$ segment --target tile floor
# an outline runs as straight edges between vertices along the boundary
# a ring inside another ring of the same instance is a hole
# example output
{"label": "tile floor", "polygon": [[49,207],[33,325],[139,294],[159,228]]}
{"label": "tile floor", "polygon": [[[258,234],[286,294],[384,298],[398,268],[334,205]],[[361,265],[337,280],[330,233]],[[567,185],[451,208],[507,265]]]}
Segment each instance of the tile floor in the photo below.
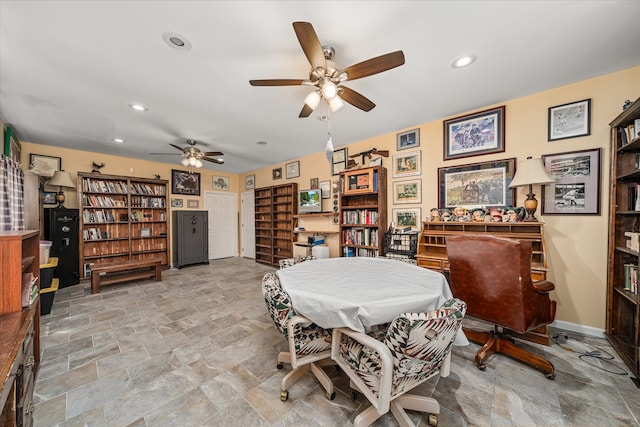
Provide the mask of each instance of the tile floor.
{"label": "tile floor", "polygon": [[[51,314],[42,317],[42,363],[35,390],[35,426],[227,426],[258,427],[351,426],[354,418],[369,403],[361,396],[352,402],[348,382],[334,367],[327,368],[338,388],[336,400],[327,401],[323,390],[310,373],[290,389],[290,399],[285,404],[279,400],[279,383],[285,371],[276,370],[276,353],[285,347],[283,337],[277,333],[266,311],[260,288],[262,275],[272,269],[247,259],[234,258],[214,261],[210,264],[164,271],[162,282],[145,281],[104,287],[100,294],[91,295],[88,282],[57,291]],[[640,402],[637,389],[628,375],[614,375],[582,361],[575,352],[570,352],[555,344],[549,347],[527,344],[546,354],[556,367],[556,380],[547,380],[543,374],[500,355],[492,355],[484,372],[474,367],[473,356],[479,346],[455,347],[451,375],[446,378],[436,377],[419,387],[422,393],[436,397],[441,405],[439,426],[640,426]],[[608,352],[612,351],[605,340],[571,335]],[[374,426],[398,426],[390,414],[375,422]],[[427,426],[426,418],[415,412],[414,421],[420,426]],[[616,356],[615,365],[624,367]]]}

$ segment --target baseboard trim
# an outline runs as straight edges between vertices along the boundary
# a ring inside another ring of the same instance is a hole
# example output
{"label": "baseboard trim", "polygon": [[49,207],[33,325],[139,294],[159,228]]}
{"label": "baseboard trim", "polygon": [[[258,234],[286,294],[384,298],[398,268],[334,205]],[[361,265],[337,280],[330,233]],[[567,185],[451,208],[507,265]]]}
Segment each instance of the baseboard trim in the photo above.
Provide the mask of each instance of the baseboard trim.
{"label": "baseboard trim", "polygon": [[591,336],[599,338],[605,338],[604,331],[603,329],[596,328],[588,326],[576,324],[574,323],[556,320],[548,326],[572,332],[579,333],[583,335]]}

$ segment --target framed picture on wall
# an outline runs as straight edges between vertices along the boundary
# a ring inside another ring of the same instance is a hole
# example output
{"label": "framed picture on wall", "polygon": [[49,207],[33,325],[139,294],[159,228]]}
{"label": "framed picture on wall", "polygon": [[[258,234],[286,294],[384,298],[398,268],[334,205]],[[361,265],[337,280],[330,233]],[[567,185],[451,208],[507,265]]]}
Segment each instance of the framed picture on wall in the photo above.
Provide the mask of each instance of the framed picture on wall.
{"label": "framed picture on wall", "polygon": [[34,169],[43,175],[51,177],[57,171],[61,170],[61,158],[59,157],[36,154],[30,154],[30,169]]}
{"label": "framed picture on wall", "polygon": [[419,230],[421,226],[421,208],[403,208],[401,209],[393,209],[393,219],[395,222],[397,228],[404,228],[411,227],[412,230]]}
{"label": "framed picture on wall", "polygon": [[549,108],[548,113],[548,141],[558,140],[577,137],[590,135],[590,121],[591,99],[584,100],[565,104]]}
{"label": "framed picture on wall", "polygon": [[250,174],[252,175],[247,175],[245,178],[245,189],[247,190],[254,189],[255,187],[255,174]]}
{"label": "framed picture on wall", "polygon": [[496,108],[458,117],[444,121],[444,160],[501,152],[505,152],[505,126],[504,122],[505,110],[505,106],[501,106]]}
{"label": "framed picture on wall", "polygon": [[395,181],[393,184],[393,200],[394,204],[409,204],[414,203],[418,204],[421,203],[421,179],[405,181]]}
{"label": "framed picture on wall", "polygon": [[393,155],[393,178],[417,175],[421,175],[421,164],[420,151],[414,151]]}
{"label": "framed picture on wall", "polygon": [[200,173],[188,171],[172,170],[172,187],[171,191],[173,194],[192,195],[200,196]]}

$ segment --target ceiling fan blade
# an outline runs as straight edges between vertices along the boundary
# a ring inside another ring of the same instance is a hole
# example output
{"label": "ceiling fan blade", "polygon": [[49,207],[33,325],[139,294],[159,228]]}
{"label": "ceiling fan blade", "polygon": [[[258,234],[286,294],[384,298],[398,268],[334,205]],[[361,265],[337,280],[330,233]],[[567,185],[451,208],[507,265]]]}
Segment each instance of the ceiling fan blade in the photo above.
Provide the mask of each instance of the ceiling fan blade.
{"label": "ceiling fan blade", "polygon": [[170,155],[174,156],[177,155],[181,155],[178,153],[158,153],[154,152],[152,153],[148,153],[151,155]]}
{"label": "ceiling fan blade", "polygon": [[307,58],[313,69],[322,68],[326,68],[326,62],[321,44],[311,23],[305,22],[294,22],[293,24],[294,30],[301,46]]}
{"label": "ceiling fan blade", "polygon": [[340,96],[344,101],[362,110],[367,112],[371,110],[375,107],[375,103],[374,103],[359,93],[349,88],[344,86],[340,86],[341,90]]}
{"label": "ceiling fan blade", "polygon": [[224,161],[222,160],[206,157],[202,157],[201,160],[203,160],[218,164],[224,164]]}
{"label": "ceiling fan blade", "polygon": [[312,109],[305,103],[299,115],[299,118],[304,118],[309,116],[313,111],[313,109]]}
{"label": "ceiling fan blade", "polygon": [[184,148],[171,143],[169,143],[169,145],[179,150],[180,151],[184,152]]}
{"label": "ceiling fan blade", "polygon": [[208,152],[202,152],[203,156],[220,156],[225,155],[221,152],[217,151],[210,151]]}
{"label": "ceiling fan blade", "polygon": [[348,67],[342,71],[348,75],[348,81],[365,77],[395,68],[404,64],[405,60],[404,55],[402,51],[397,51],[390,53],[373,58]]}
{"label": "ceiling fan blade", "polygon": [[249,81],[252,86],[293,86],[302,85],[305,80],[301,79],[266,79],[262,80],[251,80]]}

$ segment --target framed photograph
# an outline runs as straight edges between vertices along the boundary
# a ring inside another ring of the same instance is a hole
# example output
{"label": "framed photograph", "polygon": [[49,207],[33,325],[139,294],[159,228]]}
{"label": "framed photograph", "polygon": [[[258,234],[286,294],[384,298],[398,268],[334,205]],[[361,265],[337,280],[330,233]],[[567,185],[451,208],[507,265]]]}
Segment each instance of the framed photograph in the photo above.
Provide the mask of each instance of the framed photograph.
{"label": "framed photograph", "polygon": [[439,208],[451,209],[459,206],[469,209],[481,207],[510,207],[516,205],[516,189],[508,189],[515,173],[515,157],[504,160],[471,164],[438,169],[439,190]]}
{"label": "framed photograph", "polygon": [[183,207],[183,199],[172,198],[171,201],[171,207]]}
{"label": "framed photograph", "polygon": [[398,151],[412,148],[416,148],[420,146],[419,135],[419,129],[415,129],[413,130],[397,134],[397,149]]}
{"label": "framed photograph", "polygon": [[402,228],[411,227],[412,230],[419,230],[422,224],[421,221],[421,208],[404,208],[400,209],[393,209],[393,219],[396,224],[396,228]]}
{"label": "framed photograph", "polygon": [[322,199],[329,199],[330,197],[330,193],[331,185],[330,181],[323,181],[319,183],[319,188],[321,189]]}
{"label": "framed photograph", "polygon": [[44,175],[52,177],[55,171],[61,170],[61,159],[62,158],[58,157],[36,154],[30,154],[30,169],[34,169],[38,171],[42,171]]}
{"label": "framed photograph", "polygon": [[56,204],[56,192],[43,192],[43,203],[46,204]]}
{"label": "framed photograph", "polygon": [[310,189],[318,189],[319,183],[319,179],[317,178],[311,178],[310,181]]}
{"label": "framed photograph", "polygon": [[421,203],[421,179],[406,181],[398,181],[394,182],[393,187],[393,198],[394,204],[402,204]]}
{"label": "framed photograph", "polygon": [[341,148],[343,149],[334,150],[332,158],[332,176],[339,175],[346,167],[348,158],[347,153],[347,148]]}
{"label": "framed photograph", "polygon": [[501,152],[505,152],[505,107],[501,106],[496,108],[475,113],[451,119],[444,121],[444,160]]}
{"label": "framed photograph", "polygon": [[199,200],[187,200],[187,206],[188,208],[197,209],[199,208]]}
{"label": "framed photograph", "polygon": [[555,180],[554,184],[542,185],[542,214],[548,215],[561,214],[586,215],[600,215],[600,202],[601,148],[561,153],[541,156],[546,170]]}
{"label": "framed photograph", "polygon": [[277,180],[282,178],[282,168],[275,168],[273,169],[272,170],[272,178],[273,180]]}
{"label": "framed photograph", "polygon": [[420,151],[414,151],[405,153],[393,155],[393,178],[417,175],[421,175],[421,170]]}
{"label": "framed photograph", "polygon": [[286,179],[288,179],[295,178],[300,176],[300,165],[299,161],[293,161],[295,162],[288,163],[285,165],[286,175]]}
{"label": "framed photograph", "polygon": [[213,185],[213,189],[218,190],[229,190],[230,186],[230,181],[229,177],[216,176],[214,175],[212,179]]}
{"label": "framed photograph", "polygon": [[171,193],[176,194],[191,195],[200,196],[200,173],[187,171],[173,170],[172,168],[172,186]]}
{"label": "framed photograph", "polygon": [[245,178],[245,189],[247,190],[254,189],[255,187],[255,175],[253,174],[251,175],[247,175]]}
{"label": "framed photograph", "polygon": [[579,101],[548,108],[548,141],[558,140],[583,136],[590,135],[590,125],[591,99]]}

